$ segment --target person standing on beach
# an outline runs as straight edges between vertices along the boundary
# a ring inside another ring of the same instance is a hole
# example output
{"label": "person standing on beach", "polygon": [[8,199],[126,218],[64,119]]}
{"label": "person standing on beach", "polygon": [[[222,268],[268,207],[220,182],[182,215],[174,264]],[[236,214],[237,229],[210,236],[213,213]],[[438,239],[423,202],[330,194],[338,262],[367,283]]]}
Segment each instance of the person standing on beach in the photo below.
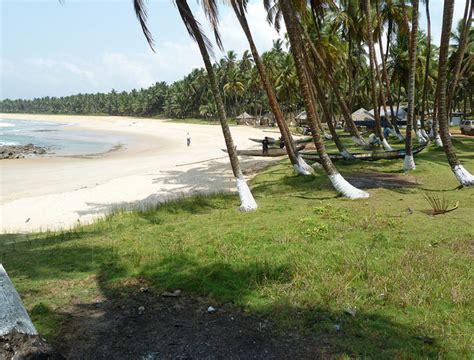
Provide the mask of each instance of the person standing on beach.
{"label": "person standing on beach", "polygon": [[188,148],[189,147],[191,143],[191,137],[188,131],[187,136],[187,140],[186,138],[187,144]]}
{"label": "person standing on beach", "polygon": [[269,143],[268,136],[267,138],[266,136],[262,142],[262,151],[263,155],[267,155],[268,153]]}

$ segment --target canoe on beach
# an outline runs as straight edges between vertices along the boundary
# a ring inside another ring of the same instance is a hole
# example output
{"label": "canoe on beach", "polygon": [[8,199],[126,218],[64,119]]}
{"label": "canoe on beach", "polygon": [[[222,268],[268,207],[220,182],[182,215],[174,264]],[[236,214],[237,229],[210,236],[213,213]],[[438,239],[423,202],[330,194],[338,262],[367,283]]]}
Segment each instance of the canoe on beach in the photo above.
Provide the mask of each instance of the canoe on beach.
{"label": "canoe on beach", "polygon": [[[305,137],[307,138],[298,139],[294,140],[294,143],[297,144],[302,144],[307,143],[312,141],[312,137]],[[268,136],[269,145],[279,145],[280,141],[281,140],[269,137]],[[263,139],[249,138],[249,140],[262,144],[263,143]]]}
{"label": "canoe on beach", "polygon": [[[244,150],[237,150],[237,155],[242,156],[251,156],[270,157],[274,157],[283,156],[287,155],[287,152],[285,148],[282,149],[278,148],[269,148],[267,154],[263,154],[262,149]],[[299,151],[305,148],[305,145],[301,145],[297,147],[297,151]],[[223,149],[221,150],[227,153],[227,149]]]}
{"label": "canoe on beach", "polygon": [[[400,150],[386,151],[374,151],[358,153],[351,153],[355,158],[359,160],[370,161],[375,161],[385,159],[395,159],[402,158],[406,155],[405,149],[398,149]],[[320,162],[319,156],[314,150],[309,152],[302,152],[301,155],[304,160],[311,162]],[[328,154],[332,161],[347,160],[340,154]],[[413,155],[420,153],[428,144],[424,144],[413,148]]]}

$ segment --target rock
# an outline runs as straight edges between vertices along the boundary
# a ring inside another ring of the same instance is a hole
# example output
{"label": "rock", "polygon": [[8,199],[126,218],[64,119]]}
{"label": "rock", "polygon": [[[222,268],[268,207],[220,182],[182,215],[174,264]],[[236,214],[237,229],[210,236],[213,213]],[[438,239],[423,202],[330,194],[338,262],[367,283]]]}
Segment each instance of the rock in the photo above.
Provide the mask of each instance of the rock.
{"label": "rock", "polygon": [[138,309],[138,311],[140,315],[144,313],[145,309],[145,307],[144,306],[140,306]]}
{"label": "rock", "polygon": [[36,146],[32,144],[28,144],[26,145],[6,145],[0,146],[0,159],[16,159],[23,158],[29,155],[41,155],[47,153],[48,149],[40,146]]}
{"label": "rock", "polygon": [[207,310],[208,313],[215,313],[216,311],[216,309],[214,307],[210,306],[209,306]]}
{"label": "rock", "polygon": [[355,317],[357,310],[354,308],[347,308],[343,311],[347,314],[353,316],[351,317]]}
{"label": "rock", "polygon": [[164,297],[177,297],[181,294],[181,290],[176,290],[172,292],[163,292],[161,295]]}

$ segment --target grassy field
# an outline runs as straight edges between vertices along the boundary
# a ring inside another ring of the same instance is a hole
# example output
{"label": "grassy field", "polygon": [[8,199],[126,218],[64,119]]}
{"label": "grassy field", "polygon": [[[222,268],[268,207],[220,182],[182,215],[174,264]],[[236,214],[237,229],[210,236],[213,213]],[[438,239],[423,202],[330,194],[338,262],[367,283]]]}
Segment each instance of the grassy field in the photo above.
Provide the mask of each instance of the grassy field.
{"label": "grassy field", "polygon": [[[217,304],[230,303],[252,314],[265,314],[273,319],[282,332],[293,328],[321,339],[336,355],[376,358],[471,358],[473,354],[474,189],[456,189],[457,183],[449,168],[443,151],[430,148],[417,157],[417,169],[411,173],[421,184],[414,188],[370,189],[370,200],[350,201],[336,196],[322,172],[313,177],[295,177],[286,161],[267,169],[251,182],[260,209],[253,213],[239,213],[237,195],[229,194],[184,199],[141,212],[115,214],[95,224],[65,232],[28,235],[1,235],[0,259],[12,278],[40,332],[53,337],[65,319],[60,310],[74,302],[91,302],[99,296],[110,296],[116,291],[126,291],[127,283],[137,278],[144,279],[159,291],[181,289],[186,292],[209,297]],[[365,171],[379,171],[406,176],[401,171],[402,161],[381,161],[372,163],[337,163],[341,173],[349,176]],[[459,200],[459,207],[456,211],[433,217],[422,212],[430,207],[424,196],[431,190],[454,205]],[[454,139],[459,156],[466,168],[474,172],[474,139]]]}

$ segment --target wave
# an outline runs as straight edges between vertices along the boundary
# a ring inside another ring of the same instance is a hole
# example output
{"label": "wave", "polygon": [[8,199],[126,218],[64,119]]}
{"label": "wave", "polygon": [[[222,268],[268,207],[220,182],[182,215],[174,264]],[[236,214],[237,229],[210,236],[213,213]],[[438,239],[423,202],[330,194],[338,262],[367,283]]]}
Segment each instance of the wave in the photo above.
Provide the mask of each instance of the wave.
{"label": "wave", "polygon": [[10,146],[19,145],[19,143],[18,142],[4,141],[0,141],[0,146]]}
{"label": "wave", "polygon": [[14,124],[2,122],[0,122],[0,128],[3,127],[3,128],[8,127],[13,127],[16,125]]}

